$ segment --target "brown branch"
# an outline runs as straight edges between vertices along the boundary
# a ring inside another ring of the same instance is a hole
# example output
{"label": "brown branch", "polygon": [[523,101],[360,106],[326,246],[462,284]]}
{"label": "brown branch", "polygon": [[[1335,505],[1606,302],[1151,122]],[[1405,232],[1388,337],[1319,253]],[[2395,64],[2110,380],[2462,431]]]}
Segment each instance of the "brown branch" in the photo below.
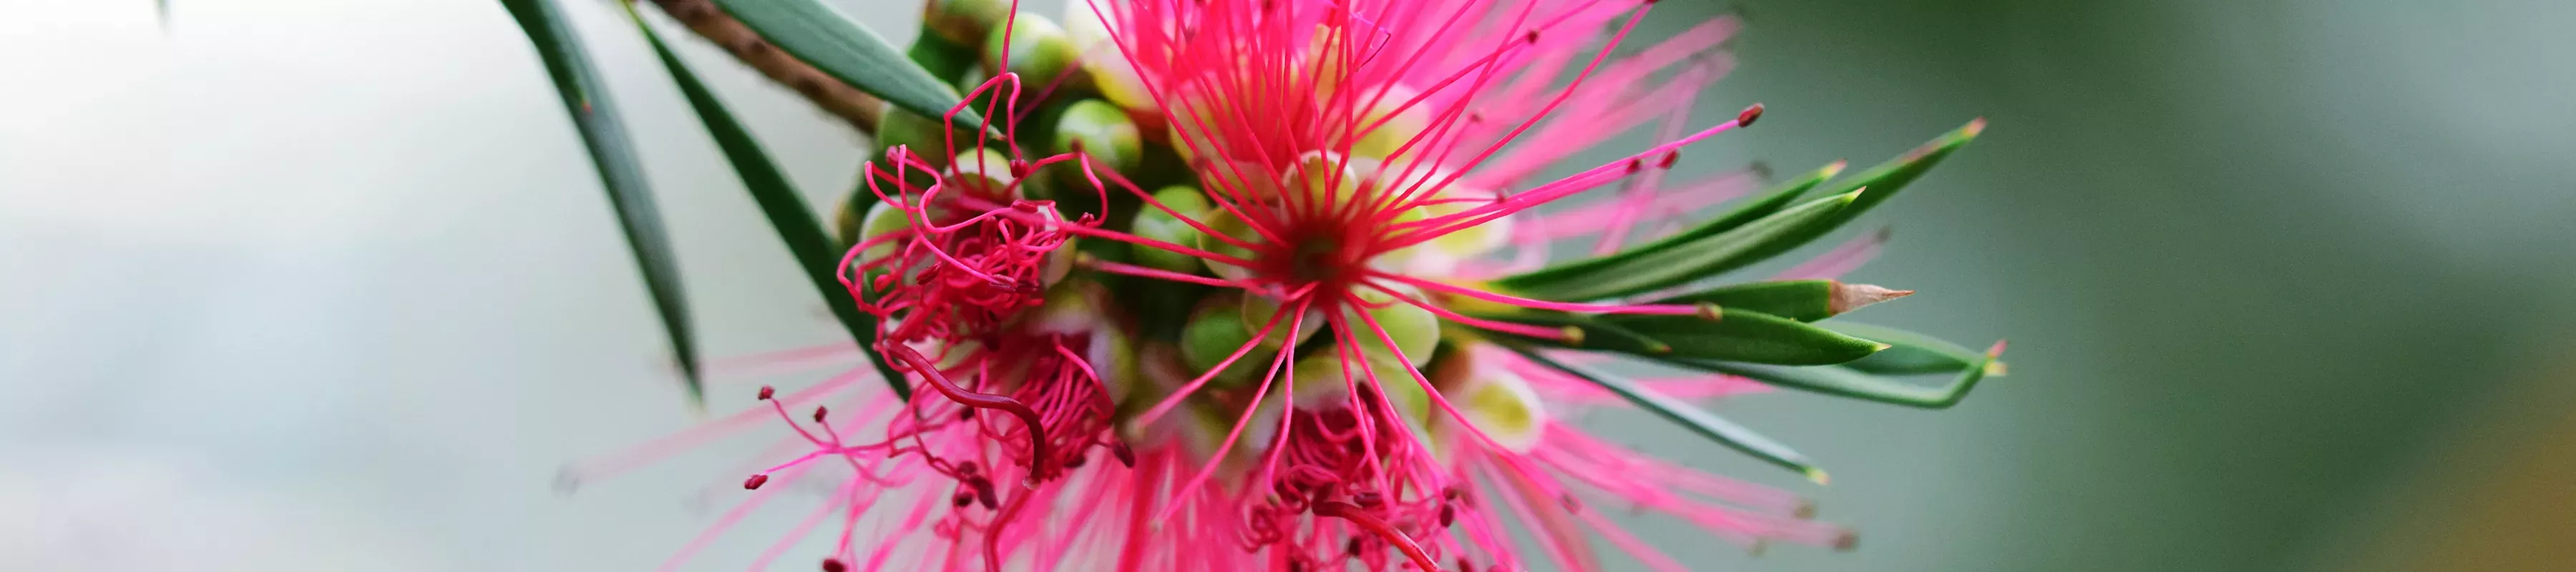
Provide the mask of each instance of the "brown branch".
{"label": "brown branch", "polygon": [[708,0],[650,0],[664,12],[694,32],[774,81],[790,88],[827,112],[848,121],[865,133],[875,133],[885,105],[881,100],[856,89],[779,49]]}

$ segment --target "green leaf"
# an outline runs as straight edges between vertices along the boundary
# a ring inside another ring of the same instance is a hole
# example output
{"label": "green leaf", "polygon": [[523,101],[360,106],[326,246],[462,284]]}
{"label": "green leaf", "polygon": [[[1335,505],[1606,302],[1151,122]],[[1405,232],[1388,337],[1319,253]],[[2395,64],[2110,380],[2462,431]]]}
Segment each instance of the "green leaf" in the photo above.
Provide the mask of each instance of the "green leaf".
{"label": "green leaf", "polygon": [[1553,265],[1526,273],[1505,277],[1495,281],[1496,285],[1517,291],[1530,292],[1567,284],[1587,282],[1590,278],[1625,262],[1651,254],[1684,246],[1694,241],[1728,231],[1775,213],[1791,204],[1808,190],[1822,183],[1844,168],[1845,163],[1839,161],[1800,177],[1776,186],[1762,197],[1738,207],[1727,214],[1668,236],[1614,253]]}
{"label": "green leaf", "polygon": [[1879,344],[1797,321],[1739,308],[1720,308],[1717,320],[1697,315],[1591,315],[1527,310],[1498,314],[1473,314],[1479,318],[1580,330],[1578,341],[1542,340],[1490,331],[1493,335],[1550,346],[1599,351],[1612,351],[1662,359],[1705,359],[1791,365],[1823,365],[1844,363],[1863,358],[1880,349]]}
{"label": "green leaf", "polygon": [[502,0],[543,59],[550,76],[588,150],[676,354],[692,399],[703,399],[703,389],[689,315],[674,254],[634,148],[580,42],[555,4],[548,0]]}
{"label": "green leaf", "polygon": [[1739,266],[1743,254],[1771,243],[1816,221],[1827,219],[1861,195],[1855,192],[1823,197],[1775,212],[1721,233],[1706,236],[1669,248],[1657,249],[1600,266],[1583,273],[1582,278],[1533,282],[1505,279],[1494,283],[1497,288],[1528,297],[1556,300],[1591,300],[1631,295],[1678,285]]}
{"label": "green leaf", "polygon": [[[787,53],[856,88],[883,99],[894,106],[927,117],[941,117],[963,99],[946,81],[920,66],[881,37],[818,0],[712,0],[720,8]],[[982,118],[971,108],[956,114],[953,124],[970,132],[981,128]]]}
{"label": "green leaf", "polygon": [[[690,69],[639,16],[633,19],[740,177],[749,192],[834,315],[859,347],[866,350],[874,340],[878,324],[873,316],[861,311],[837,275],[844,247],[827,233],[796,189],[745,128]],[[910,388],[906,379],[874,351],[866,351],[898,398],[910,399]],[[629,4],[630,18],[635,16]]]}
{"label": "green leaf", "polygon": [[2003,346],[1999,344],[1942,386],[1922,386],[1874,376],[1843,366],[1809,367],[1788,367],[1704,360],[1657,360],[1676,366],[1749,378],[1777,386],[1864,400],[1931,409],[1945,409],[1956,405],[1984,378],[1992,374]]}
{"label": "green leaf", "polygon": [[1749,283],[1728,286],[1673,296],[1656,300],[1651,304],[1711,304],[1730,309],[1744,309],[1810,323],[1833,315],[1832,302],[1835,286],[1832,280],[1816,279]]}
{"label": "green leaf", "polygon": [[1782,444],[1677,399],[1666,396],[1624,379],[1592,373],[1580,368],[1552,360],[1532,350],[1515,345],[1504,346],[1536,363],[1595,384],[1642,408],[1683,426],[1702,436],[1767,462],[1799,472],[1819,484],[1827,482],[1827,474],[1801,454]]}
{"label": "green leaf", "polygon": [[1859,360],[1842,365],[1860,371],[1882,374],[1913,374],[1948,373],[1979,366],[1983,353],[1931,336],[1887,327],[1845,322],[1831,322],[1819,325],[1837,332],[1890,345],[1888,349]]}
{"label": "green leaf", "polygon": [[1744,309],[1722,308],[1719,319],[1713,321],[1701,316],[1687,315],[1605,315],[1598,318],[1600,322],[1628,330],[1672,346],[1664,356],[1790,365],[1820,365],[1844,363],[1863,358],[1879,350],[1880,345],[1871,341],[1844,335],[1798,321]]}
{"label": "green leaf", "polygon": [[1830,186],[1828,192],[1861,192],[1860,196],[1848,206],[1825,218],[1806,222],[1797,230],[1774,238],[1759,247],[1741,253],[1722,268],[1731,269],[1762,261],[1794,249],[1828,233],[1891,198],[1951,153],[1974,139],[1985,128],[1985,121],[1980,118],[1928,142],[1899,157]]}

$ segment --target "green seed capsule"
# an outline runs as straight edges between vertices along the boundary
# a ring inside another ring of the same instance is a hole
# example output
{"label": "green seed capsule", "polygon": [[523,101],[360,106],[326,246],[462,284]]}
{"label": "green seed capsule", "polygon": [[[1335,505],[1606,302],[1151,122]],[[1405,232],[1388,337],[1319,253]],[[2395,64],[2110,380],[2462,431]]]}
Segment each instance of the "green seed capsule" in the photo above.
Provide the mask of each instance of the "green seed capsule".
{"label": "green seed capsule", "polygon": [[1102,100],[1088,99],[1074,103],[1064,110],[1055,127],[1051,151],[1055,153],[1068,153],[1080,149],[1099,164],[1123,173],[1133,172],[1142,159],[1141,138],[1137,127],[1124,111]]}
{"label": "green seed capsule", "polygon": [[1001,66],[1007,49],[1010,72],[1019,74],[1023,83],[1023,93],[1033,94],[1069,71],[1079,71],[1074,66],[1079,53],[1065,31],[1049,18],[1032,13],[1020,12],[1013,15],[1008,27],[997,26],[987,31],[983,44],[983,67],[995,75],[1003,73]]}
{"label": "green seed capsule", "polygon": [[[1181,335],[1180,345],[1183,361],[1194,374],[1202,374],[1214,368],[1253,339],[1253,332],[1242,322],[1237,295],[1229,293],[1207,297],[1193,313]],[[1240,386],[1256,380],[1269,367],[1273,352],[1249,351],[1216,377],[1216,381],[1227,386]]]}
{"label": "green seed capsule", "polygon": [[[1179,215],[1148,205],[1141,207],[1133,225],[1133,233],[1140,237],[1193,248],[1200,246],[1202,233],[1181,218],[1186,217],[1193,220],[1201,218],[1207,209],[1206,200],[1197,189],[1184,186],[1173,186],[1157,191],[1152,198]],[[1136,245],[1129,250],[1137,263],[1149,267],[1184,274],[1195,274],[1204,267],[1199,257],[1149,245]]]}

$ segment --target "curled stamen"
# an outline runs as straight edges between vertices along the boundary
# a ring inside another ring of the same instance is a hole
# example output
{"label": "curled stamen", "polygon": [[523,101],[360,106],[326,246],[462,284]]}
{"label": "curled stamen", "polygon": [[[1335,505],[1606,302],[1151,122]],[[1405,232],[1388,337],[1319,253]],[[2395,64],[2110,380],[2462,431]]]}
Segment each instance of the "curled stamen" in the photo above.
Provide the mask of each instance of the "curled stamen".
{"label": "curled stamen", "polygon": [[1384,521],[1365,512],[1355,505],[1340,501],[1324,501],[1313,506],[1314,512],[1320,516],[1342,518],[1371,533],[1397,548],[1423,570],[1430,571],[1440,570],[1439,565],[1411,538]]}
{"label": "curled stamen", "polygon": [[1033,484],[1051,473],[1049,447],[1039,415],[1025,404],[1010,397],[973,392],[959,387],[939,372],[936,365],[911,348],[901,344],[881,344],[887,352],[919,372],[935,389],[960,404],[975,408],[1003,410],[1019,418],[1030,434],[1031,442],[1032,467],[1029,477]]}

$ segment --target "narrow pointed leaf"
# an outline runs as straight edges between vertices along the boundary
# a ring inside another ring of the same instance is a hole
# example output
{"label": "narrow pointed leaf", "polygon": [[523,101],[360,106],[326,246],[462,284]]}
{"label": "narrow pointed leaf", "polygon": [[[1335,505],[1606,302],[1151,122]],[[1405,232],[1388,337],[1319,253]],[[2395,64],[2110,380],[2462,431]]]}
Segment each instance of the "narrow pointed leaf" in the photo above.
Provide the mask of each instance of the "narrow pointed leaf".
{"label": "narrow pointed leaf", "polygon": [[1843,334],[1887,344],[1889,348],[1866,358],[1842,365],[1860,371],[1882,374],[1911,374],[1948,373],[1979,366],[1985,356],[1980,352],[1931,336],[1888,327],[1836,321],[1819,325]]}
{"label": "narrow pointed leaf", "polygon": [[552,0],[502,0],[537,50],[562,100],[581,135],[647,287],[675,353],[692,399],[703,399],[703,390],[691,324],[675,258],[635,149],[581,43]]}
{"label": "narrow pointed leaf", "polygon": [[1766,462],[1796,471],[1819,483],[1826,482],[1826,473],[1801,454],[1787,446],[1677,399],[1660,394],[1628,380],[1597,373],[1552,360],[1535,351],[1511,344],[1507,347],[1536,363],[1595,384],[1646,410],[1679,424],[1702,436]]}
{"label": "narrow pointed leaf", "polygon": [[1495,282],[1496,287],[1528,297],[1558,300],[1592,300],[1631,295],[1683,284],[1732,268],[1732,262],[1744,253],[1770,243],[1778,237],[1795,232],[1814,221],[1826,219],[1857,197],[1860,193],[1845,193],[1812,200],[1771,214],[1735,228],[1671,248],[1657,250],[1607,264],[1588,272],[1580,280],[1559,280],[1535,283],[1504,280]]}
{"label": "narrow pointed leaf", "polygon": [[1811,367],[1789,367],[1702,360],[1658,360],[1676,366],[1744,377],[1777,386],[1858,399],[1932,409],[1946,409],[1959,403],[1993,368],[2001,349],[2000,343],[1995,349],[1981,355],[1947,384],[1936,386],[1923,386],[1875,376],[1843,366]]}
{"label": "narrow pointed leaf", "polygon": [[1481,329],[1487,335],[1545,346],[1626,353],[1661,359],[1706,359],[1788,365],[1831,365],[1862,359],[1881,349],[1881,344],[1794,320],[1738,308],[1721,308],[1716,319],[1697,315],[1596,315],[1537,310],[1468,314],[1478,318],[1573,330],[1576,335],[1571,340],[1549,340]]}
{"label": "narrow pointed leaf", "polygon": [[[725,155],[764,214],[830,310],[860,348],[869,349],[878,326],[874,317],[861,311],[837,276],[844,247],[827,233],[800,194],[743,125],[640,17],[635,22]],[[906,379],[873,351],[866,352],[897,396],[908,400],[911,391]]]}
{"label": "narrow pointed leaf", "polygon": [[[712,0],[720,8],[787,53],[860,90],[879,97],[894,106],[927,117],[941,117],[963,99],[944,79],[933,75],[882,38],[819,0]],[[958,113],[953,124],[970,132],[980,129],[981,119],[971,108]]]}
{"label": "narrow pointed leaf", "polygon": [[1839,173],[1846,164],[1837,162],[1793,180],[1779,184],[1759,198],[1738,207],[1727,214],[1665,237],[1614,253],[1567,262],[1497,280],[1496,285],[1517,290],[1542,290],[1552,285],[1586,282],[1591,277],[1620,263],[1658,252],[1682,247],[1694,241],[1734,229],[1786,208],[1807,191]]}
{"label": "narrow pointed leaf", "polygon": [[1669,345],[1671,349],[1661,355],[1679,358],[1708,359],[1789,365],[1823,365],[1844,363],[1863,358],[1879,350],[1880,344],[1838,333],[1801,322],[1748,310],[1723,308],[1717,320],[1691,315],[1607,315],[1598,317],[1599,321]]}
{"label": "narrow pointed leaf", "polygon": [[1810,322],[1832,316],[1833,280],[1818,279],[1763,282],[1731,285],[1658,299],[1651,304],[1712,304],[1729,309],[1744,309],[1805,322]]}
{"label": "narrow pointed leaf", "polygon": [[1985,127],[1985,120],[1980,118],[1928,142],[1899,157],[1827,186],[1828,192],[1838,193],[1859,191],[1861,195],[1848,206],[1828,217],[1808,222],[1794,232],[1775,237],[1767,243],[1743,253],[1722,267],[1729,270],[1762,261],[1804,245],[1853,220],[1892,197],[1953,152],[1976,138]]}

